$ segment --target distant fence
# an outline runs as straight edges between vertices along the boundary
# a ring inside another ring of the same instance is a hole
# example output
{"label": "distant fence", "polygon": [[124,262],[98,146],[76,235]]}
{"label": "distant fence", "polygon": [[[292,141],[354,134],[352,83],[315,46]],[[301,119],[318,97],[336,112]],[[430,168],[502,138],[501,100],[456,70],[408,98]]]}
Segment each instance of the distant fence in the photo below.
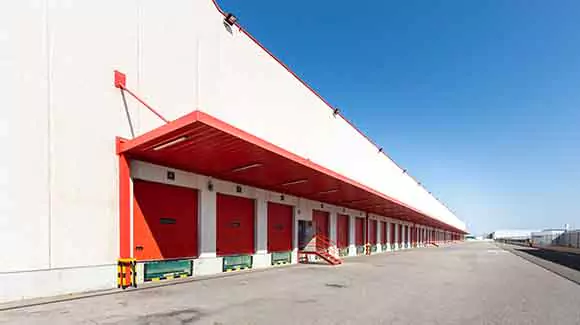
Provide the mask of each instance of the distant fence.
{"label": "distant fence", "polygon": [[562,234],[556,238],[554,240],[553,245],[568,247],[575,248],[580,248],[580,230],[575,230],[571,231],[568,231]]}
{"label": "distant fence", "polygon": [[495,239],[496,242],[506,243],[508,244],[524,246],[543,247],[563,247],[580,249],[580,229],[576,230],[568,231],[561,233],[550,233],[534,234],[531,238],[517,239],[506,239],[508,238]]}
{"label": "distant fence", "polygon": [[495,239],[496,242],[504,243],[508,244],[524,246],[530,246],[530,239],[526,238],[527,239],[512,239],[502,238],[500,239]]}
{"label": "distant fence", "polygon": [[580,248],[580,230],[574,230],[561,233],[545,233],[533,234],[531,241],[532,246],[539,247],[551,247],[556,246],[561,247],[576,248]]}

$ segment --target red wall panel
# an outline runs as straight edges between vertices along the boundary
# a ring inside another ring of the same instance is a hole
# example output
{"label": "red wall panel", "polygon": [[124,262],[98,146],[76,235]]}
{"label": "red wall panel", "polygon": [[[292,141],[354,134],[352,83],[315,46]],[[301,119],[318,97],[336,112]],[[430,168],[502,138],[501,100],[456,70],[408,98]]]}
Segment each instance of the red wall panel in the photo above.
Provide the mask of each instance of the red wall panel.
{"label": "red wall panel", "polygon": [[197,191],[193,189],[145,181],[134,180],[134,255],[136,259],[141,260],[193,257],[198,255],[197,241],[198,195]]}
{"label": "red wall panel", "polygon": [[369,219],[369,242],[371,245],[375,245],[377,242],[377,220],[371,219]]}
{"label": "red wall panel", "polygon": [[292,250],[293,232],[293,208],[292,206],[268,202],[267,212],[268,216],[268,252],[283,252]]}
{"label": "red wall panel", "polygon": [[216,252],[218,256],[253,254],[255,251],[254,245],[255,225],[255,204],[254,200],[246,198],[217,193],[217,229]]}
{"label": "red wall panel", "polygon": [[343,248],[348,247],[349,243],[349,216],[347,215],[338,214],[337,217],[337,244],[338,248]]}
{"label": "red wall panel", "polygon": [[355,245],[357,246],[364,245],[364,219],[362,218],[355,218]]}

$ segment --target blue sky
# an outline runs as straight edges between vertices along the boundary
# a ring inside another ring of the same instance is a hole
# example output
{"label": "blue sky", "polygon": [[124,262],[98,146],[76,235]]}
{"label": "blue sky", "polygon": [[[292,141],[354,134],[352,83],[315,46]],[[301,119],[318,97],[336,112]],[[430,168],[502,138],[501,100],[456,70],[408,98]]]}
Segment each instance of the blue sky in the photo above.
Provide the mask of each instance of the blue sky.
{"label": "blue sky", "polygon": [[301,0],[285,1],[247,0],[219,0],[223,10],[235,12],[244,27],[331,103],[385,149],[387,153],[451,208],[476,234],[501,228],[537,228],[560,227],[566,222],[580,228],[580,17],[580,0],[545,1],[529,0],[491,1],[437,0],[383,1]]}

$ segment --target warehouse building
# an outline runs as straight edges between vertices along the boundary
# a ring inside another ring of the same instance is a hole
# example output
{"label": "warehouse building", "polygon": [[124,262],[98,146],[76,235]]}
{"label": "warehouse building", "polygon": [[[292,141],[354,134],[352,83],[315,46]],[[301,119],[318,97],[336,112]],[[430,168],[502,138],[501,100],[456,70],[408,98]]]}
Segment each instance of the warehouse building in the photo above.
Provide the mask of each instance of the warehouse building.
{"label": "warehouse building", "polygon": [[466,225],[376,145],[259,43],[211,0],[153,1],[47,1],[12,1],[0,3],[0,137],[4,146],[0,169],[0,302],[116,287],[118,260],[136,260],[137,283],[298,262],[313,244],[318,259],[335,249],[327,261],[334,265],[347,256],[378,253],[460,239]]}

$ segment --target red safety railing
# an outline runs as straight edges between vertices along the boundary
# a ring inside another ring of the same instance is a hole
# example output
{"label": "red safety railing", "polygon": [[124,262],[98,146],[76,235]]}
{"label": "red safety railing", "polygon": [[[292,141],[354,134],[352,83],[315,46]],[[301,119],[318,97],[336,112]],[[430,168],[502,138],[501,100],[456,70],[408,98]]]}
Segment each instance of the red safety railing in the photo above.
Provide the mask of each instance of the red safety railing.
{"label": "red safety railing", "polygon": [[321,258],[330,264],[334,265],[341,264],[342,260],[339,255],[339,251],[335,242],[331,240],[327,237],[323,235],[317,234],[313,238],[299,253],[302,262],[308,262],[307,255],[313,255],[317,256]]}

